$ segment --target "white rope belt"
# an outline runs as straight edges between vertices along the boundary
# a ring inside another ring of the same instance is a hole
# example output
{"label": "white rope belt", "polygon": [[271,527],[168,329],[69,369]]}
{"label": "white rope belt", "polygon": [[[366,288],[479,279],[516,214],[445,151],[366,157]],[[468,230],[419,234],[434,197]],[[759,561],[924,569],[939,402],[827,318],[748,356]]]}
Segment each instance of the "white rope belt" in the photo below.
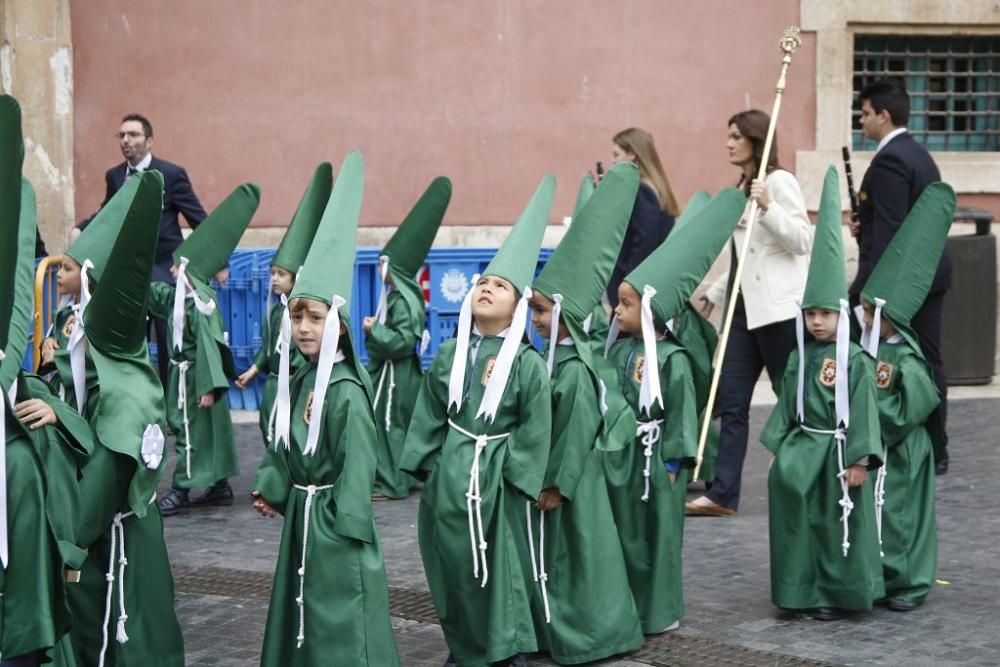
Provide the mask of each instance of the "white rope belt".
{"label": "white rope belt", "polygon": [[847,472],[845,464],[846,452],[846,432],[842,427],[832,430],[811,428],[800,422],[799,427],[807,432],[822,435],[831,435],[835,437],[837,448],[838,474],[837,476],[841,487],[842,494],[839,504],[841,508],[841,521],[843,525],[843,533],[842,550],[846,558],[850,547],[849,536],[849,518],[854,506],[849,494],[849,487],[847,481]]}
{"label": "white rope belt", "polygon": [[391,429],[391,415],[392,399],[395,387],[394,368],[394,364],[392,360],[387,360],[383,365],[380,375],[374,398],[373,405],[377,405],[381,397],[387,374],[389,379],[388,387],[388,391],[386,395],[385,420],[385,429],[388,433]]}
{"label": "white rope belt", "polygon": [[[118,584],[119,618],[117,622],[116,641],[121,645],[130,640],[124,627],[128,618],[125,606],[125,569],[128,564],[126,556],[124,521],[136,515],[132,510],[124,513],[120,512],[116,513],[111,524],[111,534],[108,567],[105,577],[107,582],[104,618],[102,629],[102,644],[97,667],[103,667],[105,663],[105,658],[109,643],[109,628],[115,578],[115,556],[118,555]],[[153,504],[156,498],[155,491],[149,504]]]}
{"label": "white rope belt", "polygon": [[637,427],[636,436],[641,437],[644,448],[643,452],[645,459],[644,469],[643,473],[644,477],[644,491],[641,497],[642,502],[648,502],[651,487],[650,482],[653,455],[654,451],[652,447],[660,441],[661,435],[661,427],[663,419],[648,421],[637,421]]}
{"label": "white rope belt", "polygon": [[885,480],[887,475],[888,459],[887,460],[888,452],[887,447],[883,447],[883,464],[879,468],[876,474],[875,487],[876,523],[877,532],[880,550],[880,557],[884,557],[882,529],[883,520],[883,507],[885,503]]}
{"label": "white rope belt", "polygon": [[179,368],[178,397],[178,409],[182,409],[185,440],[185,455],[186,475],[189,480],[191,477],[191,442],[189,428],[189,420],[187,400],[186,375],[193,362],[188,360],[182,361],[178,361],[171,359],[170,363]]}
{"label": "white rope belt", "polygon": [[306,493],[303,514],[303,536],[300,566],[298,570],[299,582],[299,593],[296,599],[299,611],[299,626],[297,638],[297,648],[301,648],[305,643],[304,606],[304,589],[306,566],[306,557],[311,521],[311,509],[315,493],[333,488],[333,484],[323,485],[304,485],[293,484],[293,488]]}
{"label": "white rope belt", "polygon": [[486,587],[488,580],[488,568],[486,555],[487,547],[483,527],[481,506],[482,502],[480,486],[480,457],[488,442],[507,438],[511,433],[505,433],[494,435],[480,435],[474,434],[464,429],[449,419],[449,426],[476,443],[470,473],[470,479],[466,498],[469,529],[473,561],[473,573],[476,580],[480,579],[480,561],[482,569],[481,587]]}
{"label": "white rope belt", "polygon": [[540,584],[545,614],[546,624],[551,622],[549,602],[547,592],[547,576],[544,563],[544,520],[545,512],[539,510],[539,534],[538,563],[536,567],[533,533],[532,529],[531,510],[532,501],[528,500],[526,504],[526,520],[530,557],[534,581]]}

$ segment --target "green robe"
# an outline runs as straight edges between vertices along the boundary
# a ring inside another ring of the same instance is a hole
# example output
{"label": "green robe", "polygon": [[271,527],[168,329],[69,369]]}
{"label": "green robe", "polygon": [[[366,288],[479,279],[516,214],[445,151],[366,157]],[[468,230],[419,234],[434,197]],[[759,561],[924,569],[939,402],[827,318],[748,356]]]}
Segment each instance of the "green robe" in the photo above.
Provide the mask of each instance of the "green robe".
{"label": "green robe", "polygon": [[43,400],[55,410],[59,423],[33,430],[22,424],[13,414],[13,408],[4,392],[0,399],[5,401],[7,496],[9,560],[6,569],[0,569],[0,656],[14,657],[35,651],[53,649],[70,629],[71,619],[67,600],[68,590],[77,584],[66,584],[64,570],[79,570],[87,554],[76,546],[77,510],[79,503],[79,470],[92,450],[91,433],[86,423],[74,410],[54,396],[42,378],[22,372],[18,379],[17,402],[35,398]]}
{"label": "green robe", "polygon": [[[545,513],[544,557],[551,623],[545,624],[543,603],[535,596],[536,628],[541,646],[560,664],[575,664],[597,660],[636,649],[642,645],[643,638],[635,603],[630,590],[624,556],[620,541],[606,538],[617,533],[602,464],[602,454],[595,446],[604,427],[601,405],[602,393],[601,381],[581,359],[574,345],[559,345],[556,349],[556,362],[552,382],[553,421],[552,447],[543,484],[544,488],[557,487],[564,500],[559,507]],[[533,530],[538,530],[538,512],[532,503]]]}
{"label": "green robe", "polygon": [[[718,335],[713,325],[703,317],[688,303],[678,316],[674,318],[673,335],[688,353],[691,362],[698,408],[698,420],[699,436],[710,389],[713,367],[712,365],[718,341]],[[715,425],[710,423],[699,479],[712,481],[715,477],[715,468],[718,450],[719,432]]]}
{"label": "green robe", "polygon": [[[456,342],[445,341],[424,377],[405,442],[401,468],[417,476],[429,471],[418,514],[418,539],[429,587],[450,651],[461,667],[481,667],[519,653],[538,650],[530,607],[531,565],[520,556],[527,551],[525,502],[536,500],[541,490],[551,435],[551,398],[545,363],[534,349],[523,343],[517,355],[495,421],[488,425],[475,417],[493,360],[498,355],[503,338],[485,337],[466,373],[464,399],[458,412],[448,407],[448,384]],[[488,441],[480,457],[479,477],[483,536],[488,546],[486,556],[488,578],[485,586],[480,585],[484,572],[473,575],[473,547],[470,543],[469,511],[466,500],[476,448],[473,439],[449,425],[449,420],[472,435],[508,435]]]}
{"label": "green robe", "polygon": [[882,563],[887,597],[922,602],[933,585],[937,556],[937,540],[935,514],[935,480],[932,439],[924,423],[941,401],[926,362],[920,353],[907,342],[891,343],[882,340],[879,346],[876,373],[882,441],[888,450],[885,465],[884,505],[882,513]]}
{"label": "green robe", "polygon": [[[185,321],[181,351],[174,348],[172,337],[172,313],[175,287],[158,282],[151,285],[149,307],[153,314],[166,319],[169,342],[170,365],[166,398],[167,423],[176,437],[177,464],[173,475],[173,486],[177,488],[209,487],[219,481],[239,474],[230,410],[226,398],[230,378],[234,377],[232,358],[224,339],[221,316],[217,306],[211,315],[201,315],[191,298],[185,300]],[[190,457],[187,451],[187,438],[184,422],[184,410],[177,404],[181,373],[179,364],[190,363],[186,376],[186,399],[190,438]],[[199,398],[211,392],[215,393],[215,403],[209,408],[198,408]],[[199,290],[204,300],[211,299],[218,304],[214,290],[203,285]]]}
{"label": "green robe", "polygon": [[596,356],[603,357],[609,331],[610,327],[610,319],[601,302],[591,311],[588,336],[593,351]]}
{"label": "green robe", "polygon": [[[279,337],[284,305],[279,302],[273,305],[268,315],[268,322],[262,333],[262,345],[254,360],[254,364],[261,374],[266,374],[263,394],[259,407],[259,425],[266,448],[270,443],[270,420],[277,393],[277,385],[280,366],[280,355],[275,348]],[[289,378],[307,361],[292,340],[289,352]]]}
{"label": "green robe", "polygon": [[[774,455],[768,478],[772,602],[784,609],[840,608],[854,610],[870,610],[874,600],[883,596],[884,588],[875,523],[873,474],[869,474],[864,484],[849,491],[854,508],[848,520],[850,549],[846,558],[842,551],[843,532],[837,446],[833,435],[810,433],[800,427],[796,414],[796,398],[799,357],[796,349],[789,359],[782,382],[779,400],[761,435],[761,441]],[[879,435],[878,412],[873,363],[860,347],[852,342],[849,359],[850,420],[847,431],[845,468],[869,456],[869,469],[881,465],[882,447]],[[834,399],[836,344],[809,340],[805,347],[806,359],[804,401],[804,423],[812,429],[831,430],[837,427]]]}
{"label": "green robe", "polygon": [[[664,408],[654,405],[650,416],[639,415],[638,400],[641,377],[645,364],[642,339],[630,337],[618,341],[610,350],[609,360],[619,374],[618,381],[626,399],[638,416],[637,425],[654,420],[664,420],[654,441],[650,475],[649,501],[643,502],[645,458],[643,436],[635,436],[630,446],[604,456],[610,498],[628,568],[630,585],[639,612],[643,633],[660,632],[684,616],[682,581],[682,544],[685,513],[686,488],[696,453],[699,426],[692,367],[687,352],[669,337],[657,341],[657,354]],[[663,463],[680,459],[682,464],[676,480],[671,481]]]}
{"label": "green robe", "polygon": [[387,315],[385,325],[375,322],[364,341],[370,359],[369,370],[376,389],[375,416],[379,433],[378,460],[374,488],[375,492],[391,498],[405,498],[415,480],[399,468],[407,428],[413,412],[414,398],[420,389],[421,365],[416,350],[424,329],[426,316],[421,298],[420,307],[399,290],[392,290],[387,297]]}
{"label": "green robe", "polygon": [[[341,361],[334,366],[321,417],[310,412],[317,365],[307,362],[291,380],[291,448],[268,448],[258,470],[254,488],[285,517],[266,625],[261,665],[265,667],[296,667],[338,665],[389,667],[399,664],[391,624],[383,555],[372,516],[371,493],[374,476],[377,436],[370,400],[369,378],[359,377],[352,363]],[[304,644],[297,649],[300,615],[298,603],[304,537],[307,537],[304,588]],[[303,455],[308,429],[307,419],[322,418],[323,424],[315,455]],[[309,508],[309,526],[304,525],[308,493],[301,487],[333,485],[316,491]]]}

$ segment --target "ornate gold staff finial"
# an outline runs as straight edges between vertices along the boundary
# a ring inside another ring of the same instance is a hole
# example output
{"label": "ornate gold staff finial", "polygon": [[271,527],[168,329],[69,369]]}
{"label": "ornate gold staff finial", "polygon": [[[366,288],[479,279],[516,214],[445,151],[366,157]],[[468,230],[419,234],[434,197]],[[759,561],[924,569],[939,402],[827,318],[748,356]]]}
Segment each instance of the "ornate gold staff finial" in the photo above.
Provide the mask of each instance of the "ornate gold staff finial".
{"label": "ornate gold staff finial", "polygon": [[[747,216],[748,220],[733,279],[733,293],[728,295],[726,310],[713,363],[713,373],[699,437],[693,480],[699,479],[706,444],[727,346],[735,310],[737,295],[741,285],[743,270],[759,208],[756,200],[752,200]],[[768,162],[773,145],[774,134],[785,86],[786,74],[791,62],[792,53],[802,44],[800,30],[796,25],[786,28],[779,42],[779,46],[783,53],[779,78],[776,87],[776,93],[757,177],[761,182],[766,179]]]}

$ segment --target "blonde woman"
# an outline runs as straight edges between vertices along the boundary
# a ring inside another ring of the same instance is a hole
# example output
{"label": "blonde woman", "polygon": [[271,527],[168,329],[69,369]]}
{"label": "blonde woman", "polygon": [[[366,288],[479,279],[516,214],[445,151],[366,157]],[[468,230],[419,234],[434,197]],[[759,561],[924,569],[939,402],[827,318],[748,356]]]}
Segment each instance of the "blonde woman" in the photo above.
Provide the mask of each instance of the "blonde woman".
{"label": "blonde woman", "polygon": [[630,160],[638,165],[640,177],[640,185],[623,243],[607,289],[607,298],[613,308],[618,302],[618,287],[624,277],[635,268],[664,241],[674,225],[674,220],[680,213],[677,202],[661,163],[651,134],[643,129],[634,127],[623,130],[614,136],[611,154],[613,163]]}

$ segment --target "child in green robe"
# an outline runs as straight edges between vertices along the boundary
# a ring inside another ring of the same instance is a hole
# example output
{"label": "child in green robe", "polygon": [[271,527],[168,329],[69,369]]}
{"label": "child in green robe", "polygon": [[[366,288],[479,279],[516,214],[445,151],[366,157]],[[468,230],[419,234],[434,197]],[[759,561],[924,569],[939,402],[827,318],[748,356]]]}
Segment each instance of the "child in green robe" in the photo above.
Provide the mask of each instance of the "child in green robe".
{"label": "child in green robe", "polygon": [[538,649],[530,606],[531,569],[521,556],[526,550],[525,503],[539,498],[551,436],[551,398],[545,363],[524,338],[531,282],[554,191],[554,178],[546,176],[500,249],[463,301],[456,340],[444,342],[423,380],[405,442],[401,468],[425,481],[418,517],[418,537],[427,580],[453,660],[460,666],[481,667],[494,663],[524,665],[524,654]]}
{"label": "child in green robe", "polygon": [[[332,165],[324,161],[316,169],[279,246],[272,260],[270,272],[270,286],[272,294],[280,300],[271,306],[261,333],[262,344],[251,367],[236,379],[235,384],[241,389],[246,389],[261,372],[267,375],[259,407],[259,423],[265,447],[271,444],[274,430],[273,406],[276,399],[279,376],[283,373],[289,378],[304,362],[304,358],[291,341],[287,314],[287,298],[295,284],[295,277],[304,262],[332,189]],[[282,355],[287,359],[282,371]]]}
{"label": "child in green robe", "polygon": [[836,170],[830,166],[824,185],[806,287],[797,324],[798,346],[790,356],[780,385],[779,400],[761,435],[761,441],[774,455],[768,478],[772,602],[779,608],[804,611],[818,620],[837,620],[857,611],[868,610],[884,590],[876,531],[873,483],[866,471],[879,467],[882,455],[873,364],[858,344],[850,342],[845,269],[841,232],[839,186]]}
{"label": "child in green robe", "polygon": [[265,667],[324,667],[331,664],[364,667],[392,667],[399,664],[389,614],[388,594],[382,552],[373,518],[371,500],[377,438],[370,380],[354,353],[346,318],[352,281],[356,234],[363,184],[363,163],[359,152],[346,157],[311,249],[292,294],[290,306],[294,341],[308,360],[289,381],[287,405],[281,398],[275,403],[275,437],[259,467],[252,492],[255,508],[264,516],[284,515],[284,524],[266,624],[261,665]]}
{"label": "child in green robe", "polygon": [[[230,379],[236,379],[232,356],[225,336],[216,293],[207,280],[223,268],[258,206],[260,194],[257,185],[243,184],[227,197],[174,252],[175,264],[171,269],[177,285],[156,282],[151,287],[149,309],[153,315],[167,320],[169,347],[159,353],[171,355],[167,391],[167,422],[175,435],[177,460],[170,493],[159,502],[163,516],[171,516],[186,508],[233,504],[233,492],[227,479],[239,473],[231,417],[226,397]],[[209,487],[205,493],[192,499],[188,490],[197,487]]]}
{"label": "child in green robe", "polygon": [[365,345],[370,359],[369,370],[375,384],[375,409],[380,436],[373,499],[378,500],[406,498],[415,481],[413,477],[399,469],[406,429],[410,421],[422,374],[419,348],[425,332],[426,312],[422,290],[415,277],[423,264],[445,213],[451,196],[451,181],[439,176],[429,186],[383,249],[379,259],[380,296],[376,315],[364,318]]}
{"label": "child in green robe", "polygon": [[937,554],[935,506],[934,439],[937,431],[927,428],[926,421],[941,401],[932,374],[909,323],[929,293],[956,207],[954,191],[944,183],[932,183],[924,191],[891,241],[861,292],[866,326],[861,340],[876,361],[875,373],[885,465],[881,468],[874,487],[888,609],[904,612],[920,607],[934,583]]}
{"label": "child in green robe", "polygon": [[539,334],[548,341],[547,357],[552,388],[552,446],[536,511],[526,503],[530,557],[539,586],[534,605],[536,630],[540,645],[558,664],[575,664],[597,660],[636,649],[644,642],[620,541],[606,537],[617,534],[602,463],[608,388],[598,372],[598,365],[607,363],[592,352],[592,344],[582,324],[598,303],[610,277],[639,183],[638,168],[624,161],[609,171],[592,197],[573,218],[573,224],[535,282],[531,299],[532,321]]}

